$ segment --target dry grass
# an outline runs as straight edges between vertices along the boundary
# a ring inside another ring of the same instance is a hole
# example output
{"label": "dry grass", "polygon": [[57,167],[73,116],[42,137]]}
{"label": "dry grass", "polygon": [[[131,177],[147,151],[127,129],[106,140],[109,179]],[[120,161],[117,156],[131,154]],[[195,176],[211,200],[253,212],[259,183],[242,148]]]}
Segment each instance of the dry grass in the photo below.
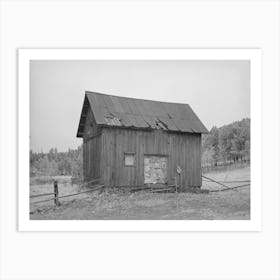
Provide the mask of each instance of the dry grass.
{"label": "dry grass", "polygon": [[[81,219],[90,220],[95,220],[99,219],[108,220],[151,220],[155,219],[170,220],[241,220],[250,219],[250,187],[245,187],[240,189],[221,192],[215,192],[207,194],[181,193],[150,193],[143,191],[135,193],[123,192],[108,190],[100,194],[96,192],[73,197],[68,200],[64,199],[62,205],[58,207],[41,206],[41,212],[36,211],[30,215],[31,219],[77,220]],[[240,169],[220,172],[213,172],[206,175],[217,180],[250,180],[250,167]],[[208,182],[203,184],[203,188],[208,189],[213,189],[218,187],[213,184]],[[63,191],[74,191],[67,186],[63,186]]]}
{"label": "dry grass", "polygon": [[[78,185],[74,184],[72,186],[70,177],[66,177],[61,178],[58,180],[59,192],[59,196],[61,196],[76,193],[80,191],[80,187]],[[30,211],[33,212],[37,210],[43,209],[45,210],[51,208],[53,208],[54,204],[54,200],[46,201],[41,203],[37,203],[33,204],[35,202],[54,198],[54,195],[52,194],[53,195],[41,196],[33,198],[30,199]],[[31,184],[30,187],[30,196],[44,194],[48,193],[52,193],[54,192],[54,188],[53,183],[45,183],[45,182],[42,184]],[[70,197],[68,198],[63,198],[63,201],[61,200],[63,203],[71,201],[77,197]],[[82,199],[86,197],[86,195],[79,195],[79,199]]]}

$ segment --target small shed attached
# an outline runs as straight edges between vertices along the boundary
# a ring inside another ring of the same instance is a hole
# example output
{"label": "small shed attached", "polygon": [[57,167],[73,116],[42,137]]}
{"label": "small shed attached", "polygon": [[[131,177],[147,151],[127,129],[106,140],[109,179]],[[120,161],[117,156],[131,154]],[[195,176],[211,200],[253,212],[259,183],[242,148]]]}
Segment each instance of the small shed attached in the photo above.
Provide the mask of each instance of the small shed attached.
{"label": "small shed attached", "polygon": [[83,138],[83,160],[84,180],[88,182],[94,179],[102,179],[106,186],[116,187],[121,186],[143,186],[147,184],[173,184],[178,168],[182,170],[181,175],[181,185],[187,187],[201,187],[201,134],[208,131],[188,104],[171,103],[137,99],[108,95],[92,92],[86,92],[78,129],[77,136]]}

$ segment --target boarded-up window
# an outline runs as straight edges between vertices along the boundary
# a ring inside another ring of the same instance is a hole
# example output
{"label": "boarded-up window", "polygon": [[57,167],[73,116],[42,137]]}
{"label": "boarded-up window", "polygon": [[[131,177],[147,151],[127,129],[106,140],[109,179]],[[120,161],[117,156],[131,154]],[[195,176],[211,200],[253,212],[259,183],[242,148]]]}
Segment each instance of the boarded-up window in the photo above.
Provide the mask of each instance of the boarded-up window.
{"label": "boarded-up window", "polygon": [[167,182],[167,157],[165,156],[145,156],[144,159],[144,183],[147,184],[163,184]]}
{"label": "boarded-up window", "polygon": [[135,166],[135,154],[133,153],[125,153],[124,160],[125,166]]}

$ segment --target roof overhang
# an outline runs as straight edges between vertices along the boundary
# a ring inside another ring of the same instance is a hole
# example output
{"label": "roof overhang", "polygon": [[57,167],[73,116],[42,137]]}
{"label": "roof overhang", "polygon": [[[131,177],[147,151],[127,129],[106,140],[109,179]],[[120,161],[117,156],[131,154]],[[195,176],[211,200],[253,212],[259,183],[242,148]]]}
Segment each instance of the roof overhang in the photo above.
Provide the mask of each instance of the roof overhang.
{"label": "roof overhang", "polygon": [[86,120],[87,114],[89,107],[90,109],[90,104],[88,99],[86,95],[85,96],[84,100],[81,114],[79,123],[78,130],[76,136],[76,137],[80,138],[84,137],[83,136]]}

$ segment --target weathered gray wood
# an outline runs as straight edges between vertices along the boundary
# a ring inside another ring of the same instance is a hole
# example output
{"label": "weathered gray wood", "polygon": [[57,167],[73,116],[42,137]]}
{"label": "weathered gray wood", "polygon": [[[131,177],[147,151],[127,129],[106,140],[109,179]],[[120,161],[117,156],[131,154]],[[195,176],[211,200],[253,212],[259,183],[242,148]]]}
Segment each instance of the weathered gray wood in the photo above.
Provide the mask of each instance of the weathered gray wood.
{"label": "weathered gray wood", "polygon": [[[183,133],[169,132],[161,129],[155,130],[143,130],[130,128],[102,127],[97,126],[91,110],[88,110],[88,114],[86,120],[86,126],[84,132],[84,147],[83,151],[84,161],[84,180],[89,181],[98,177],[102,178],[105,186],[119,187],[124,186],[144,186],[144,159],[145,155],[159,155],[167,157],[167,183],[172,185],[178,164],[182,169],[180,184],[184,187],[197,187],[201,186],[201,134],[197,133]],[[125,166],[124,161],[124,153],[135,153],[135,166]]]}

